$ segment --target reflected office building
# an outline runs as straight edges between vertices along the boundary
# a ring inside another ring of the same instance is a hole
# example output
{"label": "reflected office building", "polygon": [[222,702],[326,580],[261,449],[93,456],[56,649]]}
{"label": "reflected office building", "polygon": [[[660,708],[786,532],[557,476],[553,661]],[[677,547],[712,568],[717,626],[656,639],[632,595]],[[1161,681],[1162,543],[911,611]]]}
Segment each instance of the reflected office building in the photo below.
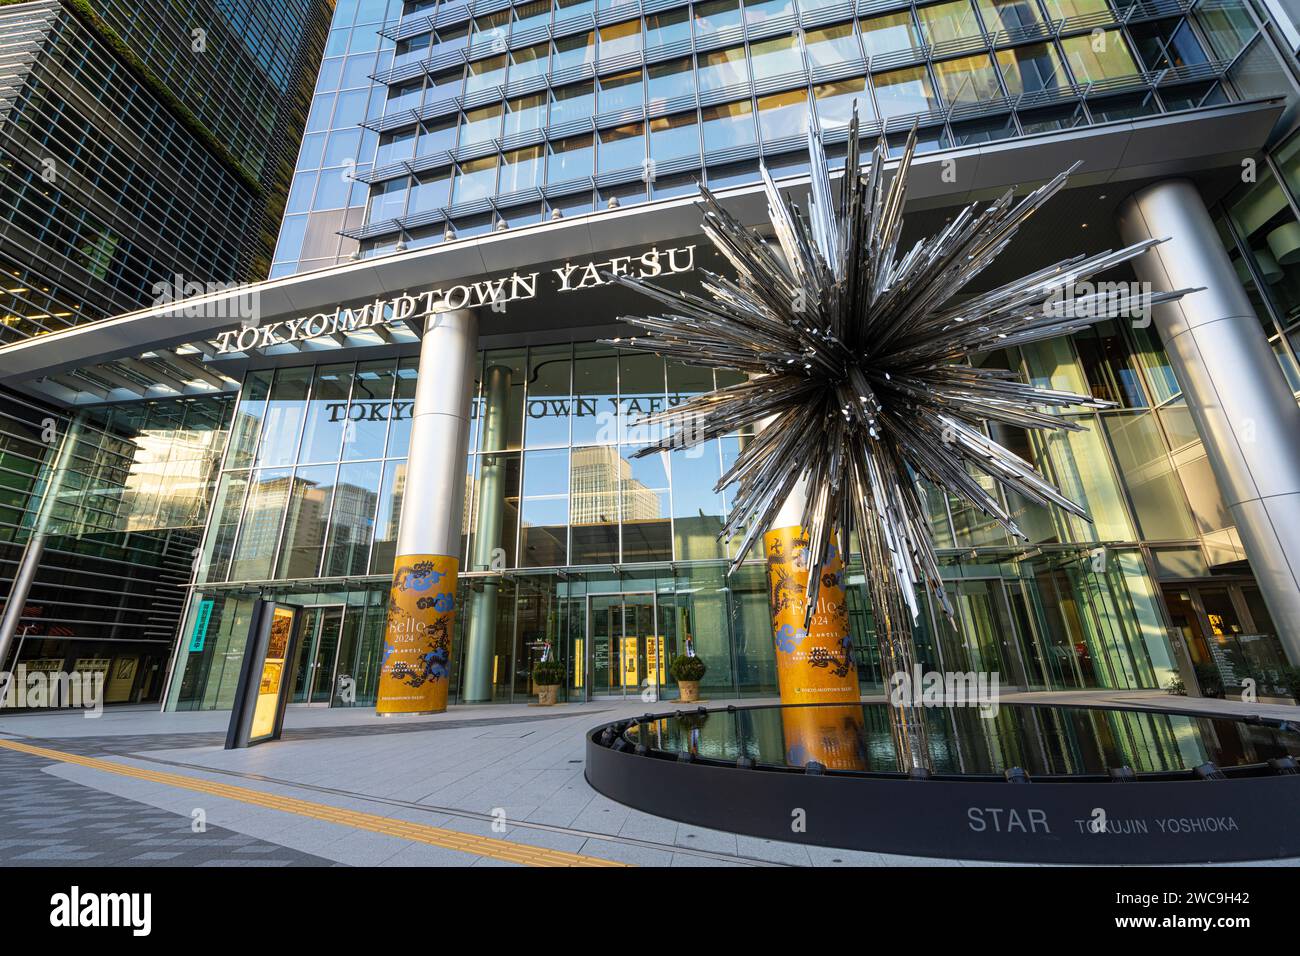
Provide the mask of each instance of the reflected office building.
{"label": "reflected office building", "polygon": [[[983,355],[979,363],[1113,403],[1072,417],[1080,430],[1041,435],[993,425],[992,436],[1030,461],[1092,516],[1090,523],[1019,500],[1006,501],[1031,541],[1010,540],[988,517],[924,489],[956,611],[955,623],[928,603],[918,624],[919,657],[926,669],[998,671],[1003,688],[1162,688],[1177,683],[1290,692],[1300,660],[1300,373],[1300,165],[1294,25],[1252,0],[547,0],[489,4],[426,0],[338,0],[268,279],[255,286],[256,318],[231,318],[222,294],[38,335],[0,347],[0,374],[9,388],[78,417],[182,406],[208,409],[215,438],[197,498],[201,539],[189,577],[173,589],[181,614],[162,703],[173,710],[230,707],[255,601],[266,598],[299,609],[294,700],[328,706],[374,706],[399,535],[405,554],[456,554],[459,578],[449,689],[453,703],[531,700],[531,668],[548,649],[567,671],[561,700],[677,696],[666,666],[690,639],[708,665],[703,691],[711,699],[774,694],[777,669],[761,558],[726,574],[735,546],[717,537],[733,501],[715,486],[749,436],[738,434],[638,459],[652,414],[740,378],[735,373],[681,365],[610,344],[654,304],[607,280],[609,272],[648,277],[673,289],[697,289],[702,271],[728,272],[703,235],[694,198],[702,181],[741,219],[764,222],[760,162],[789,194],[807,196],[807,123],[818,123],[838,165],[855,102],[868,146],[882,135],[896,152],[914,122],[921,142],[902,247],[941,228],[963,205],[1034,186],[1080,160],[1069,188],[1036,217],[966,297],[1057,260],[1160,235],[1170,242],[1105,280],[1157,283],[1190,267],[1203,291],[1154,316],[1115,319],[1064,340]],[[865,692],[882,684],[874,621],[858,565],[846,574],[852,636]],[[163,381],[127,381],[101,372],[108,363],[147,360],[165,350],[186,360]],[[408,546],[445,531],[441,551]]]}

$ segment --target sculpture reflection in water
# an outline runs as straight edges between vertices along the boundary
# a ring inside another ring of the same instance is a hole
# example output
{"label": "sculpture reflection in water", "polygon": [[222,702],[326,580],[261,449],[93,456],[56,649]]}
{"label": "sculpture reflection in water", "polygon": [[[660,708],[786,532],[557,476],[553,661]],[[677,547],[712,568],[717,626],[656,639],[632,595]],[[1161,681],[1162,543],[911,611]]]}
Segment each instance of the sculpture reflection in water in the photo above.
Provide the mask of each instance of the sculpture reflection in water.
{"label": "sculpture reflection in water", "polygon": [[[1192,769],[1211,763],[1232,777],[1300,753],[1300,728],[1283,722],[1253,723],[1230,717],[1103,708],[1008,703],[993,720],[981,718],[975,708],[922,707],[928,721],[936,774],[952,777],[987,776],[1001,778],[1010,768],[1022,768],[1032,780],[1073,779],[1090,776],[1106,779],[1112,769],[1126,766],[1138,774],[1181,775],[1190,782]],[[813,759],[831,770],[863,771],[871,774],[898,772],[888,705],[876,701],[852,705],[757,707],[702,713],[691,711],[632,724],[625,730],[631,742],[672,758],[683,752],[730,766],[743,757],[757,766],[782,770],[802,769]]]}
{"label": "sculpture reflection in water", "polygon": [[[716,486],[737,485],[722,536],[741,538],[731,570],[735,570],[795,495],[802,581],[800,643],[814,621],[826,569],[839,559],[836,542],[849,542],[855,530],[885,676],[913,671],[913,630],[923,586],[951,618],[918,478],[969,503],[1017,537],[1028,541],[984,476],[1029,501],[1089,518],[1027,462],[986,435],[988,422],[1038,430],[1075,430],[1082,427],[1049,412],[1053,409],[1110,407],[1091,396],[1029,385],[1013,371],[975,367],[971,355],[1066,335],[1112,317],[1146,315],[1152,306],[1192,291],[1154,292],[1134,288],[1078,294],[1078,283],[1139,255],[1162,239],[1066,260],[989,290],[968,294],[964,290],[1009,246],[1023,222],[1066,185],[1066,172],[1017,200],[1014,189],[987,205],[973,204],[959,211],[938,233],[899,255],[907,180],[918,141],[914,126],[892,177],[887,169],[888,147],[883,137],[862,167],[856,112],[849,129],[845,177],[836,196],[818,129],[810,126],[811,190],[806,215],[763,170],[772,241],[738,221],[702,186],[703,231],[737,274],[735,280],[703,271],[703,295],[664,290],[638,278],[613,277],[663,305],[663,315],[621,319],[649,333],[613,344],[652,351],[672,359],[747,373],[747,381],[702,394],[648,420],[664,437],[637,455],[687,447],[764,422]],[[896,745],[904,769],[928,768],[930,760],[920,708],[905,699],[893,708]],[[804,674],[817,663],[805,653]],[[782,683],[782,701],[796,700]]]}

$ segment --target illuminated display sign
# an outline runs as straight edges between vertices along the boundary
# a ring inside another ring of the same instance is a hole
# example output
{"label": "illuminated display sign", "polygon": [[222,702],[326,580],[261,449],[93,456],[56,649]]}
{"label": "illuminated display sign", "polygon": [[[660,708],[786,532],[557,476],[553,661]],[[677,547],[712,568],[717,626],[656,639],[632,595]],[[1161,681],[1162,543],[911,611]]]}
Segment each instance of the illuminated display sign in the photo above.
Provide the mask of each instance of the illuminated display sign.
{"label": "illuminated display sign", "polygon": [[[480,307],[502,310],[512,302],[535,299],[542,272],[512,273],[508,275],[399,295],[353,307],[338,306],[335,311],[256,325],[243,325],[217,335],[218,354],[229,354],[364,330],[371,327],[418,319],[439,312]],[[653,247],[641,253],[561,266],[548,271],[557,293],[568,293],[608,285],[614,276],[650,279],[694,270],[694,245],[664,249]]]}

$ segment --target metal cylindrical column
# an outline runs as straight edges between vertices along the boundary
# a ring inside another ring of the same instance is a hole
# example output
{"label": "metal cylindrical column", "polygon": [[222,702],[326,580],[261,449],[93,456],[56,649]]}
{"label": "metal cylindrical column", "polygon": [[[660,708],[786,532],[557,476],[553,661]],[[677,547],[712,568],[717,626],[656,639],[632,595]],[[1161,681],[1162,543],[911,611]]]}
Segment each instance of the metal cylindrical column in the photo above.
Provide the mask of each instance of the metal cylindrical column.
{"label": "metal cylindrical column", "polygon": [[[507,407],[511,382],[511,369],[495,365],[486,370],[484,378],[484,404],[481,432],[480,476],[478,484],[472,569],[476,571],[492,569],[501,565],[492,559],[500,547],[505,501],[505,459],[500,453],[506,448]],[[491,577],[484,580],[482,590],[473,595],[465,657],[463,700],[467,703],[491,701],[492,697],[492,667],[495,638],[499,581]]]}
{"label": "metal cylindrical column", "polygon": [[[4,672],[6,662],[44,551],[50,518],[72,456],[72,451],[79,437],[81,429],[81,417],[74,417],[70,422],[48,472],[28,542],[20,561],[0,621],[0,672]],[[0,697],[4,692],[6,679],[0,681]]]}
{"label": "metal cylindrical column", "polygon": [[446,709],[463,513],[465,472],[477,341],[477,316],[471,311],[455,311],[428,317],[422,342],[387,624],[381,661],[376,712],[381,715],[442,712]]}
{"label": "metal cylindrical column", "polygon": [[1117,220],[1125,243],[1155,237],[1170,238],[1133,262],[1138,277],[1160,291],[1200,286],[1205,289],[1154,309],[1154,321],[1269,610],[1290,663],[1300,666],[1300,411],[1194,183],[1186,180],[1170,180],[1143,188],[1123,203]]}

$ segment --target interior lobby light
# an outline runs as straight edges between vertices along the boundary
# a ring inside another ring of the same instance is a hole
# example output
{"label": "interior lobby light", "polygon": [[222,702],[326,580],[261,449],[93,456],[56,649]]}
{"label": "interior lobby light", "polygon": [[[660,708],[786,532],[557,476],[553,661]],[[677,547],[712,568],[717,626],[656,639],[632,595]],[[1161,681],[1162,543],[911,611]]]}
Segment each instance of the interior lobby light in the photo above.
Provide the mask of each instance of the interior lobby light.
{"label": "interior lobby light", "polygon": [[1277,262],[1281,265],[1289,265],[1300,263],[1300,222],[1294,221],[1289,221],[1271,231],[1267,237],[1267,244]]}

